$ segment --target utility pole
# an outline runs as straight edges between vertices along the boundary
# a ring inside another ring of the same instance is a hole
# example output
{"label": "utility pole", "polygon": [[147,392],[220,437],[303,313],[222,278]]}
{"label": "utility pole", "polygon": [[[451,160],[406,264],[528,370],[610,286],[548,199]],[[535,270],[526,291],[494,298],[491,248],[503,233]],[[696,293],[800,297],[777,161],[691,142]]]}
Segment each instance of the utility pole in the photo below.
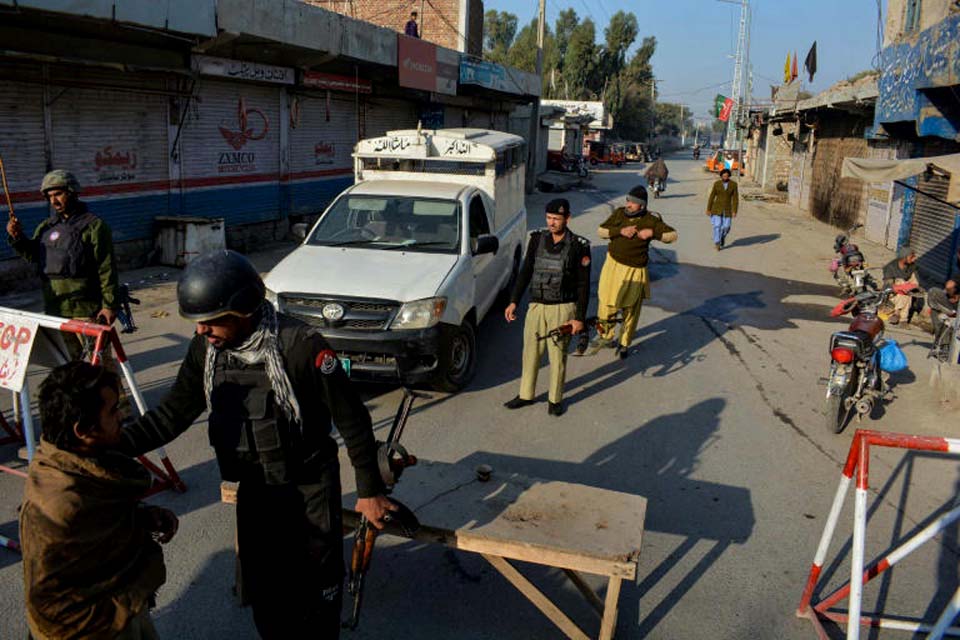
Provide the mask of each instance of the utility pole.
{"label": "utility pole", "polygon": [[681,149],[685,147],[685,133],[684,110],[684,105],[680,103],[680,118],[681,140]]}
{"label": "utility pole", "polygon": [[[536,168],[539,151],[539,143],[538,139],[540,126],[539,110],[540,100],[538,95],[530,104],[531,109],[529,122],[528,149],[525,191],[529,194],[534,192],[536,178]],[[546,0],[539,0],[539,8],[537,42],[536,73],[540,86],[540,90],[542,93],[543,57],[543,46],[545,31],[545,8]]]}
{"label": "utility pole", "polygon": [[649,138],[651,145],[655,137],[656,107],[656,78],[652,77],[650,78],[651,84],[651,120]]}

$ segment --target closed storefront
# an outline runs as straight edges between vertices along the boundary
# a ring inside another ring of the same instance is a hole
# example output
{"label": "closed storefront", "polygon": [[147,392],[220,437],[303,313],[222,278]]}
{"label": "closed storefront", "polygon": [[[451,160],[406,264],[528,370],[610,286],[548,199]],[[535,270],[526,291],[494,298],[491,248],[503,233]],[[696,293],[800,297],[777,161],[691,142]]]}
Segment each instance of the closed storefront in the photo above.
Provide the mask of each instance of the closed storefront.
{"label": "closed storefront", "polygon": [[280,177],[280,131],[287,124],[281,120],[281,101],[287,98],[280,87],[202,79],[195,90],[195,105],[190,109],[181,134],[181,213],[194,216],[223,216],[229,226],[277,219],[281,216]]}
{"label": "closed storefront", "polygon": [[459,107],[445,107],[445,128],[460,128],[466,126],[466,115],[464,109]]}
{"label": "closed storefront", "polygon": [[942,283],[949,275],[956,242],[956,231],[958,220],[957,209],[923,194],[929,194],[941,200],[946,199],[949,179],[940,175],[933,175],[929,180],[919,179],[916,187],[924,193],[915,193],[913,214],[908,242],[918,255],[918,269],[922,275],[936,283]]}
{"label": "closed storefront", "polygon": [[[366,105],[364,138],[374,138],[384,135],[387,131],[403,129],[416,129],[418,121],[418,109],[417,104],[407,101],[383,98],[367,98]],[[449,122],[445,116],[445,121]]]}
{"label": "closed storefront", "polygon": [[343,189],[352,183],[353,167],[351,154],[356,143],[358,134],[357,101],[348,94],[319,92],[315,94],[298,95],[291,98],[289,142],[290,154],[290,175],[289,183],[290,213],[297,215],[319,213]]}
{"label": "closed storefront", "polygon": [[61,67],[51,73],[52,96],[49,102],[51,129],[52,166],[74,172],[83,187],[83,196],[93,211],[110,224],[115,242],[150,239],[153,234],[153,218],[168,213],[169,174],[167,146],[168,119],[164,77],[88,70],[76,73]]}
{"label": "closed storefront", "polygon": [[[39,79],[39,68],[26,65],[0,64],[0,83],[4,87],[0,94],[0,130],[4,134],[0,143],[0,152],[4,161],[7,179],[17,213],[25,229],[30,233],[41,220],[48,215],[48,210],[38,191],[46,166],[44,150],[43,93],[40,83],[18,82],[13,79]],[[6,242],[0,242],[0,258],[12,258],[14,254]]]}

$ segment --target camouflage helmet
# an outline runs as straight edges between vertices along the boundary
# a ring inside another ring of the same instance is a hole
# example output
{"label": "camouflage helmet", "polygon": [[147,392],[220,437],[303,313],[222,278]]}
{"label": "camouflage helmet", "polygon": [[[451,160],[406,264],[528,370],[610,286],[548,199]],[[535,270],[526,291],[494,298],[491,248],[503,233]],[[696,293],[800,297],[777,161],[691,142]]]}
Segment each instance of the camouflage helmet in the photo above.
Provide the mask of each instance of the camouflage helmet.
{"label": "camouflage helmet", "polygon": [[70,172],[63,170],[53,170],[44,176],[40,189],[41,194],[45,196],[48,191],[54,189],[64,189],[75,195],[79,193],[80,189],[80,185],[75,176]]}

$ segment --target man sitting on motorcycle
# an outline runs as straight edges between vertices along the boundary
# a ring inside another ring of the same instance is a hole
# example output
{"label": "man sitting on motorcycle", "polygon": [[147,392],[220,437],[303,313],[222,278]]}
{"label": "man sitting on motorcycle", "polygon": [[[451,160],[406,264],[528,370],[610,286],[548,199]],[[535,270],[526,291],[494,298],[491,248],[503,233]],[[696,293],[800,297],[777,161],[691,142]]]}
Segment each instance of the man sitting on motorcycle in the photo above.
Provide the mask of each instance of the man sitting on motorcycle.
{"label": "man sitting on motorcycle", "polygon": [[943,288],[933,287],[927,291],[927,303],[931,312],[931,319],[934,330],[934,345],[940,344],[940,338],[944,330],[948,329],[951,319],[956,318],[958,305],[960,301],[960,290],[956,281],[951,279],[946,282]]}
{"label": "man sitting on motorcycle", "polygon": [[665,162],[662,158],[659,158],[649,166],[645,173],[649,188],[653,188],[658,179],[660,182],[660,191],[665,191],[666,183],[669,172]]}

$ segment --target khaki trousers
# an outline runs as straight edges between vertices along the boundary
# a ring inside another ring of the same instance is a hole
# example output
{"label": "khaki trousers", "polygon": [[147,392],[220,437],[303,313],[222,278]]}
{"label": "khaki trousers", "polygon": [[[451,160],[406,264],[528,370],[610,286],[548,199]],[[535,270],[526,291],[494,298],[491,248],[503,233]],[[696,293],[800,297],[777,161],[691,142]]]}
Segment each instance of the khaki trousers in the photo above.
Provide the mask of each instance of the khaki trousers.
{"label": "khaki trousers", "polygon": [[623,318],[620,340],[620,345],[625,348],[630,346],[635,334],[644,299],[650,298],[649,280],[646,267],[630,267],[620,263],[608,255],[601,272],[598,289],[598,318],[605,330],[600,336],[605,340],[613,340],[617,329],[616,324],[604,324],[621,311]]}
{"label": "khaki trousers", "polygon": [[551,403],[560,403],[563,397],[563,387],[565,379],[567,352],[570,337],[559,339],[559,344],[555,344],[554,339],[537,340],[537,335],[545,336],[552,330],[574,319],[576,315],[576,304],[571,302],[554,304],[530,303],[525,320],[523,333],[522,374],[519,395],[520,399],[531,400],[536,396],[536,384],[543,353],[547,351],[550,368],[550,382],[548,398]]}
{"label": "khaki trousers", "polygon": [[[892,301],[894,308],[894,315],[898,317],[901,323],[907,323],[910,309],[914,299],[913,296],[898,294],[893,296]],[[903,284],[909,282],[919,284],[915,274],[908,280],[897,278],[894,283],[897,284]]]}

